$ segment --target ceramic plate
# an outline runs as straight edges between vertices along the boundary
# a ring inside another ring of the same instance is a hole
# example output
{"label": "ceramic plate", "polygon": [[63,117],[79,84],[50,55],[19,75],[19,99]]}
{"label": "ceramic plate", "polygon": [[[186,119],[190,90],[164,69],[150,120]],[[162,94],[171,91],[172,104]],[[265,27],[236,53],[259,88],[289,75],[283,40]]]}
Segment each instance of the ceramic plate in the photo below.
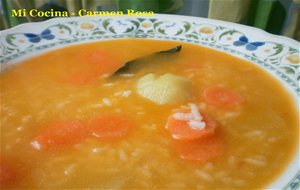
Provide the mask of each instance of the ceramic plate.
{"label": "ceramic plate", "polygon": [[[300,43],[291,39],[279,36],[272,35],[258,29],[232,23],[194,17],[167,15],[161,15],[157,14],[153,17],[86,17],[58,18],[39,23],[33,23],[23,24],[8,30],[1,31],[0,36],[0,59],[2,71],[11,65],[19,62],[24,59],[34,56],[43,52],[67,46],[74,44],[120,38],[140,38],[170,40],[187,42],[204,46],[222,51],[249,61],[263,68],[280,80],[289,90],[294,97],[297,104],[300,96],[300,89],[299,85],[300,79],[300,55],[299,53]],[[270,189],[297,189],[300,184],[299,157],[299,152],[297,152],[293,160],[282,175],[274,182],[267,187]]]}

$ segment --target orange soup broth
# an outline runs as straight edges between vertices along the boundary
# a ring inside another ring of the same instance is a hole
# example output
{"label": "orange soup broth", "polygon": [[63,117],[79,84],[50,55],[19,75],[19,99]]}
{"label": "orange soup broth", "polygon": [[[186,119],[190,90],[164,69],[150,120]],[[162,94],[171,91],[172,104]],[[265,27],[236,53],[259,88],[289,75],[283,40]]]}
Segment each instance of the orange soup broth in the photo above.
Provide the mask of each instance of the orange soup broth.
{"label": "orange soup broth", "polygon": [[[299,123],[295,103],[279,82],[264,71],[253,64],[227,54],[203,47],[184,43],[182,51],[170,59],[163,60],[159,66],[154,68],[146,67],[132,76],[106,77],[105,73],[110,73],[127,61],[178,45],[178,42],[128,39],[76,45],[48,52],[25,61],[1,73],[1,159],[11,161],[18,171],[18,180],[6,187],[23,188],[124,188],[153,188],[166,189],[183,188],[188,189],[263,188],[282,172],[295,153]],[[208,114],[219,123],[217,132],[221,137],[225,150],[223,155],[207,162],[188,161],[180,158],[176,150],[175,141],[165,128],[166,120],[173,110],[190,102],[196,103],[202,111]],[[67,119],[75,119],[86,121],[107,112],[116,112],[125,113],[134,120],[134,125],[127,136],[112,140],[101,140],[90,137],[77,144],[50,150],[35,150],[30,143],[40,130],[49,122]],[[190,79],[192,88],[192,97],[188,101],[167,105],[158,105],[143,98],[136,93],[136,81],[149,72],[157,74],[171,73]],[[204,89],[212,86],[224,86],[239,92],[245,99],[243,104],[233,108],[221,108],[204,103],[202,93]],[[98,71],[91,76],[97,75],[97,79],[80,82],[71,80],[69,77],[91,72],[90,65],[96,65]],[[103,53],[109,55],[109,60],[97,63]],[[131,95],[123,96],[124,91],[130,91]]]}

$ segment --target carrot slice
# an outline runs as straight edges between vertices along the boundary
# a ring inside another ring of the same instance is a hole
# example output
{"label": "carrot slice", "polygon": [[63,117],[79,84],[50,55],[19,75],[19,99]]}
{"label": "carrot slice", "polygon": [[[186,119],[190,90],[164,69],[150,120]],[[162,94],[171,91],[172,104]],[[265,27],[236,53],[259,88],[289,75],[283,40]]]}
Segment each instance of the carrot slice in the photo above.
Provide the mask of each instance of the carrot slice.
{"label": "carrot slice", "polygon": [[177,146],[177,150],[181,158],[185,160],[189,160],[205,162],[222,155],[224,151],[224,148],[221,139],[215,135],[211,136],[210,136],[192,141],[184,141],[178,142]]}
{"label": "carrot slice", "polygon": [[104,74],[108,74],[112,73],[116,70],[121,66],[121,62],[115,60],[114,56],[104,51],[96,51],[92,52],[85,52],[79,55],[78,57],[78,61],[83,64],[86,64],[87,68],[86,68],[79,72],[75,73],[73,73],[65,78],[64,81],[68,84],[74,86],[82,86],[94,83],[100,77]]}
{"label": "carrot slice", "polygon": [[107,73],[112,73],[119,68],[122,64],[121,62],[116,60],[117,55],[113,55],[109,52],[102,50],[98,50],[96,51],[90,51],[82,54],[81,57],[83,60],[83,62],[85,62],[89,65],[91,69],[99,74],[99,75]]}
{"label": "carrot slice", "polygon": [[18,168],[14,166],[9,162],[1,160],[0,165],[0,187],[8,187],[18,182],[20,178],[20,175],[17,169]]}
{"label": "carrot slice", "polygon": [[39,150],[52,149],[56,149],[64,146],[76,144],[88,136],[88,132],[85,126],[81,121],[75,120],[65,120],[63,121],[58,121],[45,126],[45,128],[31,141],[31,145],[36,149]]}
{"label": "carrot slice", "polygon": [[133,126],[131,119],[129,119],[127,115],[125,115],[114,113],[109,113],[101,115],[98,117],[93,119],[89,122],[88,127],[93,136],[99,138],[116,138],[125,136]]}
{"label": "carrot slice", "polygon": [[243,96],[236,92],[222,87],[210,87],[212,88],[205,89],[203,93],[204,101],[210,104],[218,106],[236,106],[241,104],[244,100]]}
{"label": "carrot slice", "polygon": [[[203,113],[201,113],[201,114],[206,125],[204,129],[201,130],[192,128],[188,123],[188,121],[174,119],[173,114],[169,117],[167,122],[166,127],[172,135],[173,139],[186,140],[192,140],[208,136],[213,135],[217,126],[217,122],[214,120],[209,116]],[[189,113],[191,109],[178,109],[180,110],[176,110],[176,112],[181,113]]]}

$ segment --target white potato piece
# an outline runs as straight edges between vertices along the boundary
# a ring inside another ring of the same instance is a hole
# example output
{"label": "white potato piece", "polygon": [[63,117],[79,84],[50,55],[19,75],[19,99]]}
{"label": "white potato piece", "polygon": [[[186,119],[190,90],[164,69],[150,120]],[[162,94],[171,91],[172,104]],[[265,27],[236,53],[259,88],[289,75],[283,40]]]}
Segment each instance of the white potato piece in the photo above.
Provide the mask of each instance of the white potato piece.
{"label": "white potato piece", "polygon": [[152,101],[160,105],[169,104],[186,100],[190,97],[190,81],[187,79],[183,77],[168,73],[161,76],[158,76],[154,74],[150,74],[146,75],[138,80],[137,85],[137,93],[143,97]]}

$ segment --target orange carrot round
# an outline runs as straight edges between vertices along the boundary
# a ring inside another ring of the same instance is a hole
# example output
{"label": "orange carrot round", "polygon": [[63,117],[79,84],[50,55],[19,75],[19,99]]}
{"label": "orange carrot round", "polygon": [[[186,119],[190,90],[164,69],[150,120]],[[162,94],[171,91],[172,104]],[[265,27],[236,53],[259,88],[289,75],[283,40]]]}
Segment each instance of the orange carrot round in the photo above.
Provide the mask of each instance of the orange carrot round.
{"label": "orange carrot round", "polygon": [[63,120],[65,121],[60,121],[54,122],[45,126],[43,130],[31,141],[31,145],[36,149],[38,150],[53,149],[59,148],[63,146],[76,144],[88,136],[88,132],[85,125],[80,121],[76,120]]}
{"label": "orange carrot round", "polygon": [[131,119],[129,119],[127,115],[120,114],[114,113],[108,113],[101,115],[98,117],[93,119],[89,122],[88,127],[92,135],[97,138],[116,138],[125,136],[133,126]]}
{"label": "orange carrot round", "polygon": [[182,159],[187,160],[198,161],[205,162],[220,156],[223,154],[224,150],[223,151],[224,148],[221,140],[218,136],[214,135],[213,136],[209,136],[204,138],[198,139],[191,141],[186,141],[177,142],[177,150],[179,154]]}
{"label": "orange carrot round", "polygon": [[243,96],[236,92],[222,87],[210,87],[212,88],[205,89],[203,93],[204,101],[209,104],[219,106],[236,106],[241,104],[244,100]]}
{"label": "orange carrot round", "polygon": [[87,68],[86,68],[79,72],[75,73],[73,73],[65,77],[64,81],[68,84],[74,86],[82,86],[92,84],[100,77],[104,74],[110,74],[114,72],[121,66],[121,62],[116,60],[115,57],[108,52],[97,50],[99,51],[89,52],[85,52],[81,53],[78,57],[78,61],[83,63],[81,64],[87,64]]}
{"label": "orange carrot round", "polygon": [[0,163],[0,188],[3,188],[8,187],[16,183],[20,180],[20,175],[17,169],[12,163],[5,161],[1,160]]}
{"label": "orange carrot round", "polygon": [[86,52],[81,55],[81,59],[89,65],[91,69],[100,75],[103,74],[110,74],[117,70],[122,64],[121,62],[116,60],[117,55],[112,55],[110,52],[102,50],[98,50],[96,51],[92,51]]}
{"label": "orange carrot round", "polygon": [[[169,117],[167,122],[166,127],[172,135],[173,139],[186,140],[192,140],[204,137],[211,135],[213,135],[217,126],[217,122],[214,120],[209,116],[205,114],[201,113],[201,114],[206,125],[204,129],[201,130],[192,128],[189,125],[187,121],[182,120],[178,120],[173,117],[173,114]],[[188,113],[191,111],[188,109],[180,109],[175,112],[184,113]]]}

